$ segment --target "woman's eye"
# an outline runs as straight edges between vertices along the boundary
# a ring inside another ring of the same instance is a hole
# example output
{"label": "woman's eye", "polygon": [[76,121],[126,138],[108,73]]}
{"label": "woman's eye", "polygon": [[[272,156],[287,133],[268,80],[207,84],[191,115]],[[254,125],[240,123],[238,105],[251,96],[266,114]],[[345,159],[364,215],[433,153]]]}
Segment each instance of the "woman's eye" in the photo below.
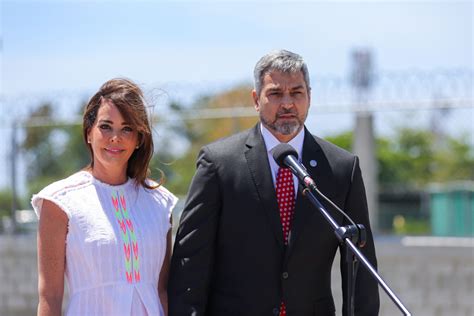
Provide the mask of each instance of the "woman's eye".
{"label": "woman's eye", "polygon": [[105,130],[111,129],[110,128],[110,126],[106,124],[103,124],[99,125],[99,128]]}
{"label": "woman's eye", "polygon": [[133,132],[133,128],[129,127],[129,126],[126,127],[125,128],[124,126],[123,131],[128,132]]}

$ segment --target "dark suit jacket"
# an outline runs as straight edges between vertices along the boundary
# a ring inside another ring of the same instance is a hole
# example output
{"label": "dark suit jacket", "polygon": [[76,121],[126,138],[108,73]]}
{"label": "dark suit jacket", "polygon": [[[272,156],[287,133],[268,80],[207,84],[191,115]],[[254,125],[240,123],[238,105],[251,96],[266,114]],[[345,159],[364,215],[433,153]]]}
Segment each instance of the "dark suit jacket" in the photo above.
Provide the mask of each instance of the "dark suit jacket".
{"label": "dark suit jacket", "polygon": [[[335,315],[335,308],[331,292],[331,267],[339,244],[330,225],[299,191],[297,198],[289,245],[284,246],[275,189],[273,183],[265,145],[258,125],[251,129],[203,147],[200,152],[197,163],[197,170],[191,185],[176,237],[172,258],[168,291],[170,316],[187,315],[210,315],[227,316],[231,315],[254,316],[277,315],[282,298],[286,303],[287,315],[292,316],[316,315],[320,316]],[[302,161],[317,184],[319,190],[349,214],[356,223],[364,224],[367,229],[367,245],[362,250],[371,263],[376,266],[375,250],[369,223],[365,192],[357,157],[332,144],[313,136],[306,130],[303,148]],[[379,307],[378,286],[361,265],[357,276],[355,303],[356,315],[377,315]],[[323,203],[339,224],[346,224],[342,216]],[[317,167],[310,167],[309,160],[317,161]],[[341,272],[344,280],[346,274],[341,265]]]}

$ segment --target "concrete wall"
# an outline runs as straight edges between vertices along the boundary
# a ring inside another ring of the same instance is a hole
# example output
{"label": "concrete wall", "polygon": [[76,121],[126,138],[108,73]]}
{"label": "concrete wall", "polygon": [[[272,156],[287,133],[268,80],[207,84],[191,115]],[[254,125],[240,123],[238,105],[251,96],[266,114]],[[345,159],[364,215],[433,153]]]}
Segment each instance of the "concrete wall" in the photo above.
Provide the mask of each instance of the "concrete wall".
{"label": "concrete wall", "polygon": [[36,246],[36,238],[34,235],[16,236],[10,236],[0,235],[0,315],[4,316],[15,315],[35,315],[38,300],[37,295],[37,269]]}
{"label": "concrete wall", "polygon": [[[464,243],[464,247],[402,246],[400,239],[386,239],[378,238],[376,242],[380,274],[413,314],[419,316],[470,316],[474,315],[474,238]],[[0,316],[22,316],[35,315],[37,302],[37,278],[36,239],[35,235],[15,236],[0,236]],[[393,304],[381,288],[380,293],[382,306],[380,316],[403,315]],[[335,296],[338,315],[340,315],[341,297],[340,280],[337,266],[333,272],[333,289]]]}
{"label": "concrete wall", "polygon": [[[451,240],[451,245],[441,246],[403,246],[400,239],[383,240],[379,237],[376,241],[377,254],[379,266],[379,274],[414,316],[474,316],[474,239],[461,239],[463,247],[452,247],[456,240]],[[380,287],[381,310],[380,315],[403,315],[382,288]],[[341,291],[339,286],[340,282],[339,271],[333,267],[333,290],[335,298],[341,303]],[[341,304],[336,303],[339,312],[336,314],[340,315],[340,308]]]}

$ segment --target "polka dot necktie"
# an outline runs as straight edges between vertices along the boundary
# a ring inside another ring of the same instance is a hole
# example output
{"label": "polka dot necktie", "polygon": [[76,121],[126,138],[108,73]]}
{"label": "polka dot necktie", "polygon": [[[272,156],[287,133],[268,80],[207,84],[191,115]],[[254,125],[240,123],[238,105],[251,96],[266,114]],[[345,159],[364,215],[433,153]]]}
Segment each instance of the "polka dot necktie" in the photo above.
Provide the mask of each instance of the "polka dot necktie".
{"label": "polka dot necktie", "polygon": [[[277,175],[276,184],[276,188],[277,200],[279,208],[284,244],[288,246],[288,239],[293,215],[295,206],[295,200],[294,187],[293,176],[289,168],[279,168]],[[280,308],[280,316],[286,316],[286,307],[284,302],[282,300]]]}

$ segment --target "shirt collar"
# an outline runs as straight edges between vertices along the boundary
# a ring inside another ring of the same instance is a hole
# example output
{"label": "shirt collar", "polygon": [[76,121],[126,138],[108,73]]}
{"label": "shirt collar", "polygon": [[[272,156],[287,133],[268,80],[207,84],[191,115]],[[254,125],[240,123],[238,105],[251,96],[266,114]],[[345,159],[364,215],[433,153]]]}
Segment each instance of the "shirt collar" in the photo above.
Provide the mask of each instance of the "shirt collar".
{"label": "shirt collar", "polygon": [[[261,131],[263,137],[267,152],[270,153],[271,150],[275,147],[281,143],[267,128],[260,123],[260,127]],[[292,146],[297,152],[298,154],[299,160],[301,160],[302,154],[303,142],[304,140],[305,130],[303,127],[300,132],[292,139],[287,143]]]}

